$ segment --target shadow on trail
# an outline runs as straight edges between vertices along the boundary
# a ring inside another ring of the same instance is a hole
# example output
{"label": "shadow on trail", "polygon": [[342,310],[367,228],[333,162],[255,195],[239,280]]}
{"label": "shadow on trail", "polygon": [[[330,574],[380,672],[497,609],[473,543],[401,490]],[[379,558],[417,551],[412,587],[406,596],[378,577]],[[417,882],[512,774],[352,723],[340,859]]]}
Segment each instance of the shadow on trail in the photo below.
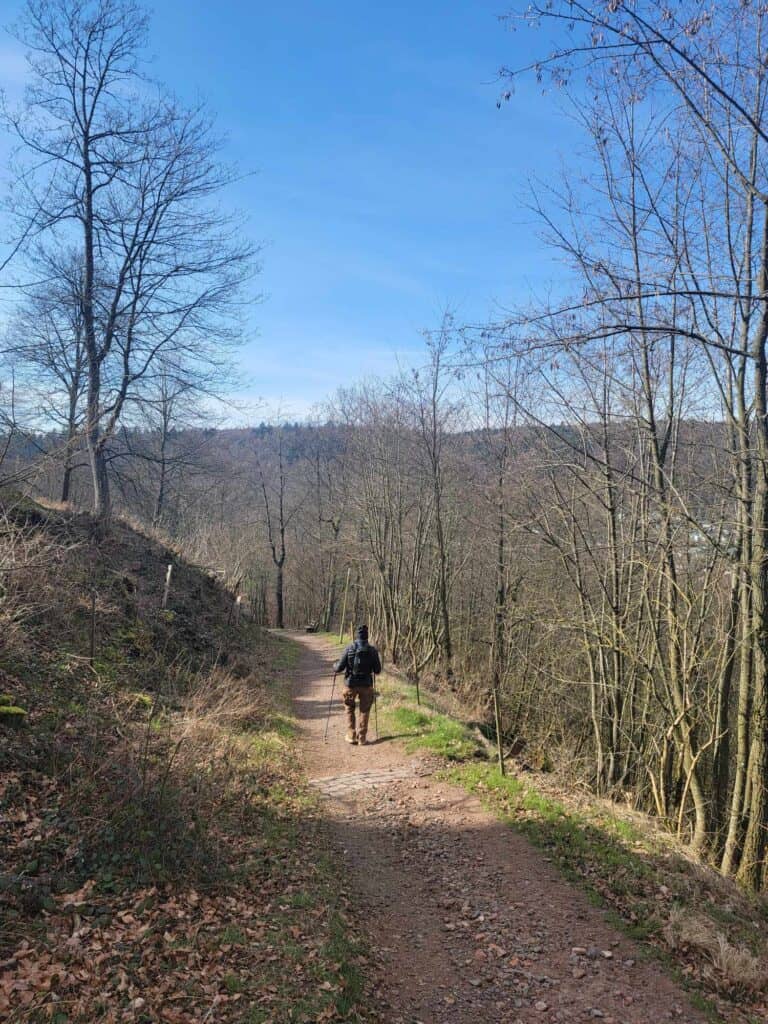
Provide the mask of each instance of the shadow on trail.
{"label": "shadow on trail", "polygon": [[[330,694],[325,698],[300,697],[295,699],[294,704],[297,716],[300,721],[309,720],[325,719],[328,715]],[[335,694],[332,707],[332,713],[338,709],[338,706],[342,706],[338,695]]]}
{"label": "shadow on trail", "polygon": [[[414,779],[345,792],[343,778],[338,779],[339,789],[325,798],[322,819],[357,906],[364,913],[382,961],[384,999],[378,1021],[388,1024],[414,1018],[427,1024],[465,1024],[541,1020],[541,1001],[570,1021],[580,1020],[598,1005],[603,1014],[625,1024],[647,1024],[664,1019],[670,1005],[684,1007],[677,1020],[697,1024],[705,1019],[685,1005],[685,995],[653,961],[640,958],[630,938],[621,935],[578,889],[573,889],[541,855],[505,823],[488,821],[471,795]],[[585,953],[588,947],[611,951],[609,957],[594,958]],[[553,838],[545,833],[539,837],[545,849]],[[574,961],[574,947],[585,949]],[[582,844],[596,840],[585,835]]]}

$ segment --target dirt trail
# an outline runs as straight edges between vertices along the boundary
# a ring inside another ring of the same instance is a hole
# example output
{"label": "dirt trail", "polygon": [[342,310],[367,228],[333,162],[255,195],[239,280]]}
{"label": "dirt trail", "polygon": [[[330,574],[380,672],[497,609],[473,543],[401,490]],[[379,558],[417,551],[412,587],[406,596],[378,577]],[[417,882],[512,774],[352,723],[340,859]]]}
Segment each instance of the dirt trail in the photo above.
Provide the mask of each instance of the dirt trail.
{"label": "dirt trail", "polygon": [[331,718],[328,743],[323,743],[333,653],[327,642],[312,635],[296,635],[305,648],[298,666],[294,698],[304,735],[304,758],[309,777],[326,798],[328,825],[350,893],[363,920],[380,970],[376,1003],[377,1019],[388,1024],[452,1024],[603,1021],[607,1024],[658,1024],[663,1021],[704,1022],[704,1017],[691,1008],[684,993],[626,939],[524,839],[494,819],[473,796],[430,777],[433,765],[422,757],[409,755],[389,737],[363,748],[345,744],[343,708],[337,699]]}

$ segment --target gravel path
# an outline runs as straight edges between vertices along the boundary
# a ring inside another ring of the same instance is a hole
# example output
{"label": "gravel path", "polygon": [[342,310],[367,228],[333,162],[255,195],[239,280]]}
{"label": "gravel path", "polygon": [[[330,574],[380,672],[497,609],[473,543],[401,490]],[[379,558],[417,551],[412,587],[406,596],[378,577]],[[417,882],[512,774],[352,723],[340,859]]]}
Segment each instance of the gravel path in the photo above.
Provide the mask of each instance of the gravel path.
{"label": "gravel path", "polygon": [[376,1018],[385,1024],[512,1024],[601,1021],[607,1024],[658,1024],[665,1021],[704,1022],[704,1017],[691,1008],[685,995],[653,962],[643,960],[634,944],[612,928],[578,889],[571,887],[533,846],[484,810],[476,798],[431,777],[434,764],[422,757],[408,755],[397,741],[383,736],[379,742],[363,748],[345,744],[343,706],[336,700],[326,745],[322,740],[330,690],[332,651],[328,643],[317,636],[296,634],[305,647],[296,673],[295,706],[302,725],[305,766],[312,782],[326,799],[328,825],[349,890],[381,969],[376,979]]}

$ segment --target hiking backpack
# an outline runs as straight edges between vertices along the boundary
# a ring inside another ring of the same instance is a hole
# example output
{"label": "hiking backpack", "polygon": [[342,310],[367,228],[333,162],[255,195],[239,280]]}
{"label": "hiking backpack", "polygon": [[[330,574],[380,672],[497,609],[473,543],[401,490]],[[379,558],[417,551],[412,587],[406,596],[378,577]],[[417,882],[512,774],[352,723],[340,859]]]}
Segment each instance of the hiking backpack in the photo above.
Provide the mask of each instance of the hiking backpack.
{"label": "hiking backpack", "polygon": [[355,647],[352,658],[351,675],[358,678],[370,676],[373,673],[374,661],[371,649],[369,645],[361,647],[355,641]]}

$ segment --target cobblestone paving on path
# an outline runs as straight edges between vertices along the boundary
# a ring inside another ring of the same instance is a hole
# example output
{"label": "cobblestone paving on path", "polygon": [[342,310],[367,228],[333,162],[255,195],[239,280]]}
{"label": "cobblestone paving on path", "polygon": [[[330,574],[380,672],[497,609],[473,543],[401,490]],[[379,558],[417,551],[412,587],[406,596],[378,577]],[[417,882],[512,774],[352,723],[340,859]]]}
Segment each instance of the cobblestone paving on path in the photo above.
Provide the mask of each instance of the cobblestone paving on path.
{"label": "cobblestone paving on path", "polygon": [[372,769],[320,778],[310,779],[310,785],[324,796],[331,798],[336,797],[342,797],[350,792],[393,783],[412,778],[429,776],[432,772],[430,766],[417,764],[408,764],[396,767]]}

